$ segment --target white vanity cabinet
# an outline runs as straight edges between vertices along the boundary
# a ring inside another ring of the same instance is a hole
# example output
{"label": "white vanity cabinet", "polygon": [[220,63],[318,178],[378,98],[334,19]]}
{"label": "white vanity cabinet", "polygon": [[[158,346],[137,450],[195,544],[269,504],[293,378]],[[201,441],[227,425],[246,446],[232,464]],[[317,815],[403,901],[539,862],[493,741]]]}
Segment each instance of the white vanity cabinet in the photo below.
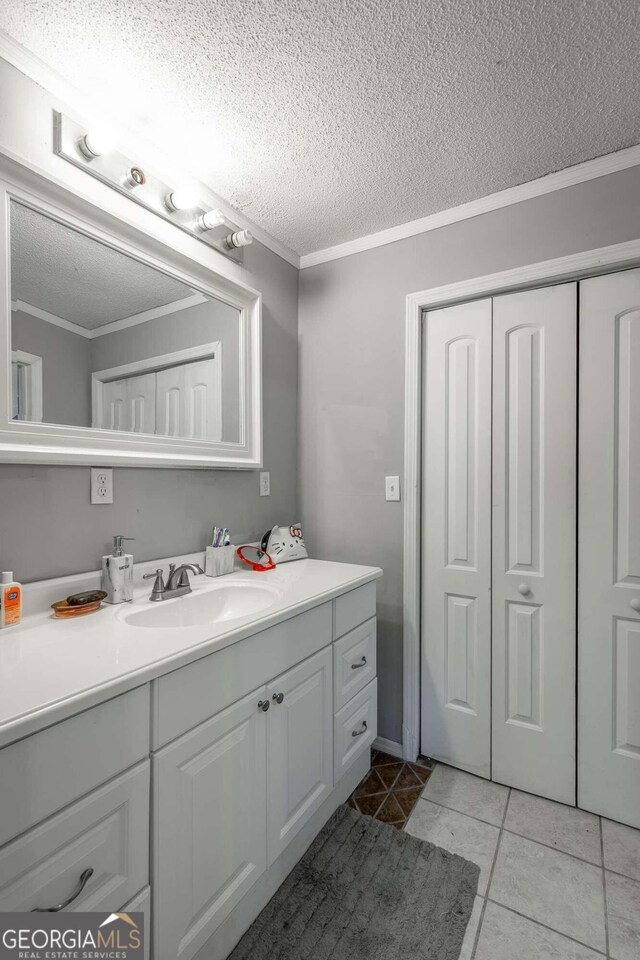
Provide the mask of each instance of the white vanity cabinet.
{"label": "white vanity cabinet", "polygon": [[267,867],[276,860],[291,839],[317,809],[333,788],[331,649],[326,649],[249,695],[159,751],[154,757],[154,846],[155,942],[162,945],[162,957],[193,957]]}
{"label": "white vanity cabinet", "polygon": [[147,684],[0,749],[0,911],[49,910],[64,904],[64,911],[117,910],[149,884],[149,689]]}
{"label": "white vanity cabinet", "polygon": [[[166,663],[140,685],[9,741],[0,751],[0,910],[30,910],[63,906],[64,910],[144,913],[146,960],[223,960],[280,885],[338,805],[346,800],[369,767],[368,750],[376,735],[376,673],[375,568],[332,569],[338,585],[291,606],[289,614],[204,652],[199,657]],[[357,586],[341,580],[352,570],[364,570],[367,581]],[[329,575],[319,561],[308,561],[314,576]],[[290,579],[295,585],[305,567],[291,563]]]}
{"label": "white vanity cabinet", "polygon": [[332,698],[332,653],[327,648],[269,684],[267,695],[269,701],[267,754],[268,758],[268,862],[273,863],[302,826],[321,805],[333,787],[332,729],[333,721]]}
{"label": "white vanity cabinet", "polygon": [[154,789],[154,892],[155,942],[162,945],[161,957],[192,957],[265,869],[267,860],[266,826],[266,733],[268,717],[258,704],[266,702],[266,688],[262,687],[158,752],[153,759]]}
{"label": "white vanity cabinet", "polygon": [[[375,631],[375,590],[366,585],[261,632],[245,641],[159,679],[155,685],[154,741],[161,741],[194,720],[215,691],[218,704],[241,691],[248,681],[264,680],[241,699],[159,749],[153,758],[154,934],[156,960],[200,958],[203,947],[262,874],[278,863],[292,842],[331,796],[335,784],[370,746],[376,734]],[[333,699],[336,685],[340,688],[340,700]],[[274,668],[289,667],[273,677]],[[358,667],[364,655],[367,668]],[[350,675],[345,683],[345,661]]]}

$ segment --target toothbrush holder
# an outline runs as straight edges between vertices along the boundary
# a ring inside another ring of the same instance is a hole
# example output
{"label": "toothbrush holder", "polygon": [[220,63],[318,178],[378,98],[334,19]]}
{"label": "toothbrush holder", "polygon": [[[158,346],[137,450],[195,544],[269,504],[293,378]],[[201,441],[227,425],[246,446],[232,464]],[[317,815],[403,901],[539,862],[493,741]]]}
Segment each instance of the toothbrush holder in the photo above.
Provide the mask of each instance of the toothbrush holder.
{"label": "toothbrush holder", "polygon": [[232,573],[234,569],[235,551],[235,546],[231,545],[216,547],[206,546],[205,569],[205,574],[209,577],[216,577]]}

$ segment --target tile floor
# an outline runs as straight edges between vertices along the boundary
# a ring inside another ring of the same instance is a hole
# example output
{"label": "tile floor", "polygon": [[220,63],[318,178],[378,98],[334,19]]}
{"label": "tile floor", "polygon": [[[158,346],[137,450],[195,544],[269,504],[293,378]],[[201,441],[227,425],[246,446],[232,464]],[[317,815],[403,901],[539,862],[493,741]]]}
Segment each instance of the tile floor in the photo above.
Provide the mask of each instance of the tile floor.
{"label": "tile floor", "polygon": [[[356,808],[478,863],[481,870],[479,889],[459,960],[600,960],[640,960],[640,831],[588,813],[479,779],[469,774],[425,760],[418,764],[404,764],[384,754],[373,754],[371,770],[349,801]],[[424,780],[424,784],[408,783],[411,773]]]}
{"label": "tile floor", "polygon": [[420,757],[416,763],[407,763],[380,751],[372,750],[371,761],[371,768],[347,802],[351,806],[362,813],[402,829],[421,795],[423,789],[435,765],[434,761]]}

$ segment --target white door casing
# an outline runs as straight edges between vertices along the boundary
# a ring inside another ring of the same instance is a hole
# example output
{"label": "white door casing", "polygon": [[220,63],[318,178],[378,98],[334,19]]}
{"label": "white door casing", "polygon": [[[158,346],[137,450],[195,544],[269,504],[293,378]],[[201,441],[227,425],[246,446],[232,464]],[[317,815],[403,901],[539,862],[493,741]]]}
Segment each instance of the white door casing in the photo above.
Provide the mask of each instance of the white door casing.
{"label": "white door casing", "polygon": [[575,805],[575,593],[577,341],[576,284],[572,283],[494,297],[493,304],[492,678],[492,779],[512,786]]}
{"label": "white door casing", "polygon": [[491,299],[487,299],[429,312],[425,319],[423,438],[423,546],[422,695],[421,751],[426,754],[485,778],[490,776],[490,686],[491,466]]}
{"label": "white door casing", "polygon": [[581,807],[640,828],[640,269],[582,281],[580,293],[580,422],[578,662],[578,802]]}
{"label": "white door casing", "polygon": [[266,745],[267,715],[258,708],[258,702],[265,700],[266,688],[262,687],[161,750],[154,756],[154,873],[153,882],[155,943],[162,956],[185,959],[194,956],[266,868]]}
{"label": "white door casing", "polygon": [[272,864],[310,817],[320,806],[333,787],[333,702],[332,679],[333,659],[332,648],[327,648],[273,681],[267,688],[267,697],[271,704],[268,713],[268,863]]}

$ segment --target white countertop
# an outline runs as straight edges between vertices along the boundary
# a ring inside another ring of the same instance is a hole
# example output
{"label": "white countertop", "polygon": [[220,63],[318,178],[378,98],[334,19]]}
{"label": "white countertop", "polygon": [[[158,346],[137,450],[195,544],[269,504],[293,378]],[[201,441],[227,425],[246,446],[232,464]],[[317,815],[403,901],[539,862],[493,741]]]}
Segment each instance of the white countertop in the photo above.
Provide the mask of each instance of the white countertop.
{"label": "white countertop", "polygon": [[[193,593],[210,590],[222,583],[267,583],[277,590],[273,605],[262,611],[231,621],[168,629],[130,626],[124,618],[135,610],[162,605],[147,602],[152,581],[135,590],[133,602],[114,605],[104,604],[99,611],[73,620],[55,619],[51,613],[37,613],[25,618],[20,625],[0,631],[0,746],[4,745],[173,670],[382,576],[379,568],[308,559],[281,565],[268,572],[239,571],[222,578],[191,577]],[[161,602],[179,604],[183,597]]]}

